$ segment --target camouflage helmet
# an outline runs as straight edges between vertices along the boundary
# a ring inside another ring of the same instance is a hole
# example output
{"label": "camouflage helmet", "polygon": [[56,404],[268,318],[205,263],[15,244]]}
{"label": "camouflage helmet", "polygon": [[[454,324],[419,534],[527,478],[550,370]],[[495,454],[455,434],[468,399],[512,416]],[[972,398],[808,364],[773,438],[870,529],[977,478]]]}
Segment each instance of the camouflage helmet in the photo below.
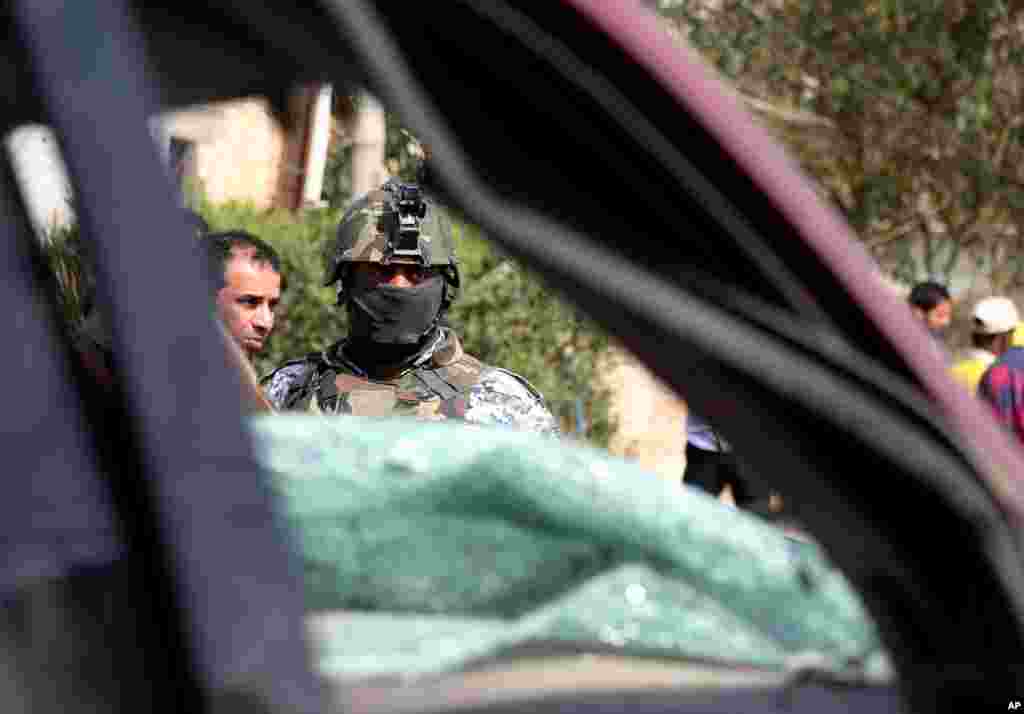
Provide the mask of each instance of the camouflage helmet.
{"label": "camouflage helmet", "polygon": [[455,249],[451,223],[445,211],[423,196],[418,185],[390,181],[355,201],[340,220],[334,245],[329,245],[325,260],[325,285],[330,285],[343,278],[344,266],[349,263],[366,262],[385,264],[402,263],[453,269],[444,273],[455,272],[457,282]]}

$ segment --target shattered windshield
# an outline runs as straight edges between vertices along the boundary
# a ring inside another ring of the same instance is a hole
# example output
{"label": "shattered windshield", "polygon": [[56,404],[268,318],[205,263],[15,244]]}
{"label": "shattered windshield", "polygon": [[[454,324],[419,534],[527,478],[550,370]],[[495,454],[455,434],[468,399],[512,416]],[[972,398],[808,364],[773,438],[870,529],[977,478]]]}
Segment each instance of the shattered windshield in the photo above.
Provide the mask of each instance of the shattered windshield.
{"label": "shattered windshield", "polygon": [[261,418],[254,426],[260,457],[273,476],[297,533],[304,564],[311,631],[322,648],[321,666],[332,675],[347,678],[411,676],[472,668],[502,658],[588,652],[782,672],[801,660],[838,676],[854,672],[885,680],[887,664],[874,629],[855,593],[814,543],[791,537],[764,521],[604,452],[520,431],[446,423],[430,424],[343,416],[332,420],[298,416]]}

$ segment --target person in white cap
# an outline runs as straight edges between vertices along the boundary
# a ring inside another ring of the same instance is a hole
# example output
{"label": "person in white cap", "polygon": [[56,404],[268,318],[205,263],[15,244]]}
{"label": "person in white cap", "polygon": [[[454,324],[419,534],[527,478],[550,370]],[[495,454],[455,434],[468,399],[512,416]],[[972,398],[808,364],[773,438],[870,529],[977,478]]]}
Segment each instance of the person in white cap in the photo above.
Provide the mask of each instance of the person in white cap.
{"label": "person in white cap", "polygon": [[972,394],[976,393],[980,381],[986,369],[1011,346],[1013,334],[1019,323],[1019,316],[1015,304],[1007,297],[990,297],[977,302],[972,311],[972,347],[951,369],[952,376],[966,386]]}
{"label": "person in white cap", "polygon": [[1013,346],[1011,335],[1010,345],[985,371],[979,383],[977,393],[979,397],[990,405],[994,414],[1001,424],[1022,443],[1024,443],[1024,347]]}

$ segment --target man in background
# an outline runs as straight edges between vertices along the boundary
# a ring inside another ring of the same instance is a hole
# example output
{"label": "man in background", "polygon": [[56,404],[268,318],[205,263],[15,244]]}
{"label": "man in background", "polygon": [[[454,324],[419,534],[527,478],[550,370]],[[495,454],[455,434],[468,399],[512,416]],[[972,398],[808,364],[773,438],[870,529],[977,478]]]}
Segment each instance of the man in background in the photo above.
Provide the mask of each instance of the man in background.
{"label": "man in background", "polygon": [[683,480],[685,484],[695,486],[723,500],[745,509],[754,510],[766,516],[782,507],[778,499],[766,485],[760,482],[755,474],[738,459],[731,446],[710,423],[697,414],[690,412],[687,417],[686,467]]}
{"label": "man in background", "polygon": [[1024,443],[1024,347],[1012,346],[1012,336],[1015,326],[1008,331],[1004,338],[1008,346],[983,374],[978,387],[978,396],[989,404],[1000,423],[1022,443]]}
{"label": "man in background", "polygon": [[932,281],[920,282],[913,287],[908,297],[908,301],[912,312],[922,323],[931,335],[934,341],[936,355],[944,362],[949,362],[950,356],[945,342],[945,338],[952,320],[952,300],[947,288],[942,284]]}
{"label": "man in background", "polygon": [[215,282],[215,301],[218,314],[228,334],[250,361],[264,349],[274,327],[275,315],[285,284],[279,257],[273,248],[252,234],[240,230],[207,234],[200,241],[210,263]]}
{"label": "man in background", "polygon": [[1010,299],[1003,297],[989,297],[980,301],[974,306],[971,316],[971,335],[972,347],[965,354],[951,369],[952,376],[967,387],[971,393],[975,394],[983,374],[990,365],[1011,346],[1014,333],[1019,323],[1018,311]]}
{"label": "man in background", "polygon": [[945,286],[932,280],[915,284],[907,298],[913,313],[936,339],[941,340],[950,326],[952,319],[952,303],[950,294]]}

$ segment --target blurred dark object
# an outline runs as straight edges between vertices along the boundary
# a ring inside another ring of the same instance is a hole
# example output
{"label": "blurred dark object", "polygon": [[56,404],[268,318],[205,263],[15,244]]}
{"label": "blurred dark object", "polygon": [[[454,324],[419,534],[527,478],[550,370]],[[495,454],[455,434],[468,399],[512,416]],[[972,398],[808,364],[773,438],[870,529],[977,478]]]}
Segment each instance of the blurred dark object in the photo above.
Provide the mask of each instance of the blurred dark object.
{"label": "blurred dark object", "polygon": [[688,444],[686,448],[686,468],[684,483],[698,487],[711,495],[718,496],[728,487],[736,505],[742,508],[747,508],[761,502],[768,504],[771,491],[766,485],[758,482],[757,477],[742,466],[742,462],[733,451],[720,452],[700,449]]}
{"label": "blurred dark object", "polygon": [[[106,585],[153,604],[133,633],[151,680],[89,679],[101,694],[130,686],[139,710],[156,701],[184,710],[314,711],[316,686],[304,649],[299,574],[241,427],[237,377],[228,369],[206,306],[196,260],[180,237],[188,232],[145,123],[160,108],[262,93],[280,117],[293,84],[331,79],[369,86],[427,144],[447,194],[492,237],[600,321],[707,418],[729,423],[735,449],[803,505],[808,526],[860,592],[893,656],[909,708],[924,712],[977,710],[979,701],[998,696],[1001,707],[1024,679],[1024,571],[1019,528],[1024,511],[1021,456],[987,415],[950,380],[901,302],[885,294],[849,232],[721,86],[636,5],[595,1],[438,3],[411,12],[407,3],[216,3],[199,6],[18,0],[9,5],[0,112],[7,128],[31,121],[50,123],[58,132],[78,195],[82,233],[97,245],[97,302],[111,317],[121,420],[102,420],[70,373],[52,296],[45,295],[31,259],[1,261],[12,350],[0,352],[0,372],[12,377],[1,440],[15,487],[6,493],[4,526],[12,578],[22,562],[60,565],[82,559],[70,527],[83,512],[82,533],[115,532],[139,568],[125,581],[101,575]],[[79,708],[73,670],[25,674],[31,686]],[[4,243],[12,253],[30,242],[24,227],[9,219]],[[52,514],[54,542],[39,559],[40,513]],[[101,640],[96,646],[118,660],[138,653]],[[666,705],[648,696],[630,709],[642,711]],[[757,703],[777,710],[775,692]]]}

